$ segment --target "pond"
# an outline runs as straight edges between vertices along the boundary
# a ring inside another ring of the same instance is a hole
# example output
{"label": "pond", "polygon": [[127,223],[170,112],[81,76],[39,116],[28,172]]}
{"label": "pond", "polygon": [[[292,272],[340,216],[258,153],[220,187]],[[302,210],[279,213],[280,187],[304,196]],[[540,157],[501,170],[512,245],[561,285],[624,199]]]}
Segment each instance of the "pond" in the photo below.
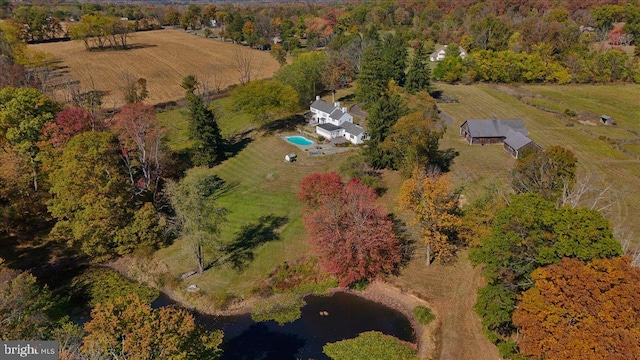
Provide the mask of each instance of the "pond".
{"label": "pond", "polygon": [[[393,336],[405,341],[414,342],[415,336],[410,322],[403,314],[396,310],[351,294],[339,292],[329,296],[305,296],[306,305],[302,310],[302,316],[297,321],[280,326],[272,321],[260,323],[253,322],[249,314],[225,317],[219,317],[194,313],[197,321],[208,329],[219,329],[224,330],[223,359],[246,360],[260,359],[265,360],[289,360],[304,359],[325,360],[329,358],[322,353],[322,347],[327,343],[356,337],[359,333],[374,330]],[[165,294],[153,303],[154,307],[167,305],[173,303]],[[319,312],[327,312],[328,316],[322,316]]]}
{"label": "pond", "polygon": [[314,142],[310,140],[303,136],[289,136],[285,139],[289,142],[296,145],[305,146],[309,146],[314,144]]}

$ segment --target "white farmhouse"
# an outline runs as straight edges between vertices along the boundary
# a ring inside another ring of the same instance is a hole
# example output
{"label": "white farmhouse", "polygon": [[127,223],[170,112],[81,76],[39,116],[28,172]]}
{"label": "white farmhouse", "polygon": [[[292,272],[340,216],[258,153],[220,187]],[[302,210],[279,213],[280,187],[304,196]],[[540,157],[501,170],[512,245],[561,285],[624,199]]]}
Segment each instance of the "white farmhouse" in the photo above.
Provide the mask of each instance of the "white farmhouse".
{"label": "white farmhouse", "polygon": [[316,100],[311,104],[310,109],[312,116],[310,122],[313,124],[318,124],[316,127],[316,133],[330,140],[343,138],[354,144],[362,144],[366,138],[366,134],[363,128],[353,123],[353,116],[347,112],[347,107],[340,107],[339,101],[332,105],[321,100],[317,95]]}
{"label": "white farmhouse", "polygon": [[[448,45],[444,45],[438,49],[430,55],[430,61],[432,62],[436,61],[440,61],[444,59]],[[465,50],[460,47],[459,49],[460,53],[460,57],[464,59],[465,58],[467,54]]]}

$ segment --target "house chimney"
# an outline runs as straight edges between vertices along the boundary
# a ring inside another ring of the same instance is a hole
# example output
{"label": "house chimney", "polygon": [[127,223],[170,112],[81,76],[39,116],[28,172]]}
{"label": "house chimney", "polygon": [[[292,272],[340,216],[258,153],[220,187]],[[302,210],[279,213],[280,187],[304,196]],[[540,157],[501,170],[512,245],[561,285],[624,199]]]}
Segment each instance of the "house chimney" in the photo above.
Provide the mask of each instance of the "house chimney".
{"label": "house chimney", "polygon": [[320,96],[317,95],[316,98],[316,100],[320,100]]}
{"label": "house chimney", "polygon": [[348,111],[347,112],[347,107],[342,107],[342,111],[343,113],[347,113]]}
{"label": "house chimney", "polygon": [[338,102],[334,102],[334,107],[340,107],[340,103]]}

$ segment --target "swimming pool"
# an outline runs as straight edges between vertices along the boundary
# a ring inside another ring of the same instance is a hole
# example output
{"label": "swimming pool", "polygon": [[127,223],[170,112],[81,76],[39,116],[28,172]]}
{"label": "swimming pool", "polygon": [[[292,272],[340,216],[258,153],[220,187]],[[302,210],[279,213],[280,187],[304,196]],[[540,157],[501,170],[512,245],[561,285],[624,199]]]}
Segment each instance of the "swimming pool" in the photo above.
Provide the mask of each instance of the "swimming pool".
{"label": "swimming pool", "polygon": [[313,141],[309,140],[306,138],[302,136],[288,136],[287,138],[286,136],[287,141],[293,144],[302,146],[306,146],[313,145]]}

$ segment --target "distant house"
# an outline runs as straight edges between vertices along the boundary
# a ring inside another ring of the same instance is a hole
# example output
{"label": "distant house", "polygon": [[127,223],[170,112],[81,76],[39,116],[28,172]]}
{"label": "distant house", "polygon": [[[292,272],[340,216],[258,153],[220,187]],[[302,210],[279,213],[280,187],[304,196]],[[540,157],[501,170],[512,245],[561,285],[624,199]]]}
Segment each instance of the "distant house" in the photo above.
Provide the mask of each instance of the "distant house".
{"label": "distant house", "polygon": [[[431,62],[440,61],[444,59],[448,45],[444,45],[438,49],[430,55],[430,60]],[[460,57],[464,59],[466,57],[467,53],[464,49],[460,47],[459,50],[460,53]]]}
{"label": "distant house", "polygon": [[529,148],[536,150],[541,150],[542,148],[530,139],[528,137],[528,132],[522,119],[495,119],[469,120],[465,121],[460,128],[460,135],[466,139],[470,145],[478,144],[482,145],[503,143],[505,150],[514,157],[518,158],[522,151]]}
{"label": "distant house", "polygon": [[353,123],[353,116],[349,114],[346,107],[341,107],[339,102],[334,103],[333,105],[323,101],[317,96],[315,101],[311,104],[310,109],[311,116],[310,123],[317,124],[316,129],[316,133],[330,140],[338,142],[343,139],[345,139],[354,144],[362,144],[366,138],[366,134],[363,128]]}

